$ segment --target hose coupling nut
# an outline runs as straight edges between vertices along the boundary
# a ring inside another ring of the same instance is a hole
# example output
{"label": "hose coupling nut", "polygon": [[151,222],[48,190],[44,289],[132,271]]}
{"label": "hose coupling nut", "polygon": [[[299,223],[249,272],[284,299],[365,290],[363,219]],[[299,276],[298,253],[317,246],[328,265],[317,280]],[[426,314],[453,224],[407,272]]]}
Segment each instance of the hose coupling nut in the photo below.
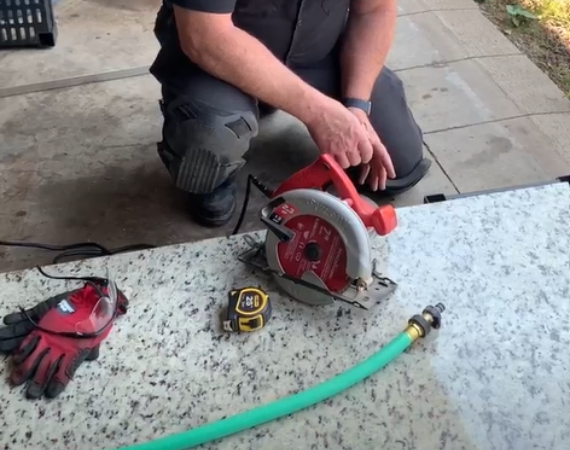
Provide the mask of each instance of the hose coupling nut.
{"label": "hose coupling nut", "polygon": [[435,329],[439,329],[441,326],[442,314],[445,310],[445,306],[441,303],[439,303],[434,306],[429,305],[423,310],[422,315],[430,324],[431,328]]}

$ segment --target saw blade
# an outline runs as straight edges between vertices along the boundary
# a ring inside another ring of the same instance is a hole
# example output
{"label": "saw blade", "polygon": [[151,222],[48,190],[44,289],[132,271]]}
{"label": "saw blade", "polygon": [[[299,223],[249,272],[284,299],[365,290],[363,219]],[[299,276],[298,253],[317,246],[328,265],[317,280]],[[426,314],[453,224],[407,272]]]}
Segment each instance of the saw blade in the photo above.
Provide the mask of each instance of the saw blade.
{"label": "saw blade", "polygon": [[[341,295],[348,291],[357,280],[369,281],[372,276],[372,262],[369,233],[357,214],[343,201],[325,192],[307,189],[298,189],[284,193],[280,198],[271,202],[263,211],[268,229],[266,241],[266,254],[268,265],[273,271],[287,275],[276,282],[293,297],[311,304],[327,304],[333,301],[331,294]],[[309,292],[287,278],[289,277],[296,280],[300,279],[322,288],[325,293]]]}
{"label": "saw blade", "polygon": [[296,279],[301,279],[305,273],[312,272],[325,285],[327,290],[337,293],[343,292],[351,285],[352,281],[347,274],[347,266],[348,252],[342,237],[336,228],[328,221],[313,215],[303,214],[294,217],[286,222],[285,226],[295,234],[291,240],[277,243],[276,255],[278,263],[284,273]]}
{"label": "saw blade", "polygon": [[[367,310],[371,306],[368,301],[362,302],[359,296],[351,298],[341,293],[335,293],[316,285],[301,279],[297,279],[269,268],[265,253],[264,245],[256,242],[247,234],[244,238],[250,247],[250,249],[239,255],[238,259],[246,264],[280,279],[285,279],[297,285],[303,286],[326,296],[358,308]],[[386,297],[398,286],[394,281],[382,275],[374,270],[374,274],[376,286],[381,286],[384,291],[382,297]],[[365,301],[370,297],[364,296]],[[376,267],[376,261],[373,266]]]}

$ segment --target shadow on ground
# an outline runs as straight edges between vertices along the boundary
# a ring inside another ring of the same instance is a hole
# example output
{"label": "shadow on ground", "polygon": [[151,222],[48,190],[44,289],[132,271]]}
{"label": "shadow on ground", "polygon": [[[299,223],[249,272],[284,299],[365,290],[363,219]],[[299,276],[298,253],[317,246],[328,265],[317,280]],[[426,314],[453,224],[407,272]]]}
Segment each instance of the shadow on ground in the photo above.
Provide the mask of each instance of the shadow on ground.
{"label": "shadow on ground", "polygon": [[120,10],[135,11],[146,11],[156,7],[157,12],[162,2],[161,0],[87,0],[87,2],[92,3],[96,5],[108,8]]}
{"label": "shadow on ground", "polygon": [[[89,241],[99,243],[109,248],[142,243],[159,246],[226,236],[234,229],[235,221],[222,228],[210,229],[195,225],[189,216],[185,195],[175,189],[156,152],[156,142],[160,139],[162,119],[158,105],[159,88],[153,77],[147,76],[37,93],[0,100],[0,141],[3,147],[0,156],[0,239],[62,245]],[[293,173],[314,161],[318,153],[305,128],[295,119],[283,113],[277,113],[262,120],[260,135],[253,141],[239,180],[239,203],[243,201],[247,175],[251,172],[272,189]],[[0,247],[0,271],[18,269],[51,262],[53,255],[44,251]],[[442,172],[433,170],[420,187],[398,199],[401,204],[420,204],[422,192],[437,193],[446,179]],[[242,232],[261,228],[256,215],[266,199],[254,188]]]}
{"label": "shadow on ground", "polygon": [[[12,129],[11,121],[5,122],[2,131],[5,135],[19,136],[20,145],[2,155],[0,163],[11,172],[0,185],[4,194],[3,207],[0,215],[4,228],[2,239],[39,242],[60,245],[86,241],[97,242],[109,248],[141,243],[160,245],[187,242],[228,235],[234,227],[234,221],[223,228],[209,229],[195,225],[190,219],[185,195],[174,187],[156,152],[155,137],[159,122],[151,126],[153,133],[142,137],[148,143],[116,146],[90,142],[88,136],[96,137],[99,128],[104,129],[107,136],[119,135],[130,127],[119,120],[107,123],[104,110],[96,118],[93,110],[87,116],[71,112],[67,120],[60,115],[57,119],[61,135],[57,148],[50,144],[47,157],[37,142],[50,128],[49,122],[40,128],[35,125],[35,136],[30,137],[21,130]],[[276,118],[269,118],[262,124],[262,133],[253,143],[246,157],[247,162],[239,177],[240,209],[242,204],[248,174],[253,173],[272,188],[292,173],[313,161],[317,154],[307,137],[294,122]],[[0,251],[0,270],[12,270],[50,262],[54,254],[42,251],[3,247]],[[256,214],[266,199],[253,188],[247,215],[241,231],[260,229]],[[73,142],[67,142],[64,123],[73,128],[74,123],[95,127],[83,131],[84,140],[73,155]]]}

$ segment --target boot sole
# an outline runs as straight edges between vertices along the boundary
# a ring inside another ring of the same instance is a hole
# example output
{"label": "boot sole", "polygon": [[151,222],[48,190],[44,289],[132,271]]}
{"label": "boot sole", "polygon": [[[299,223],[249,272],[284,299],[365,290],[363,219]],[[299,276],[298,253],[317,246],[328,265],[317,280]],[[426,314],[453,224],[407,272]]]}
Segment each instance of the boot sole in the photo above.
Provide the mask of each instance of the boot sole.
{"label": "boot sole", "polygon": [[221,227],[225,225],[230,222],[234,215],[237,208],[237,201],[234,201],[230,210],[221,216],[211,217],[205,216],[195,212],[191,212],[192,217],[196,223],[202,226],[210,228],[216,228]]}
{"label": "boot sole", "polygon": [[388,180],[386,184],[386,188],[383,192],[387,195],[393,196],[400,195],[408,191],[417,185],[428,173],[432,165],[432,161],[428,159],[424,159],[419,162],[408,176],[397,180]]}

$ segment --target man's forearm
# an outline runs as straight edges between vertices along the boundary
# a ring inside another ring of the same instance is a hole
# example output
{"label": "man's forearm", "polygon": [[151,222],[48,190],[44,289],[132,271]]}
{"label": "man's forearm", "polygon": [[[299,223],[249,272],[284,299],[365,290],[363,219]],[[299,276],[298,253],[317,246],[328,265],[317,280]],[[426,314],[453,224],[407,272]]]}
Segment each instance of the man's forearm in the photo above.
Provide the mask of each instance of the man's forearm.
{"label": "man's forearm", "polygon": [[342,94],[346,97],[369,99],[371,95],[375,82],[385,62],[393,39],[397,14],[397,8],[395,0],[382,0],[378,7],[371,7],[367,10],[365,5],[367,0],[359,0],[363,5],[358,12],[351,9],[341,51]]}
{"label": "man's forearm", "polygon": [[215,36],[205,36],[197,41],[196,37],[186,40],[181,36],[182,48],[190,59],[212,75],[233,85],[256,98],[288,113],[296,117],[304,123],[310,122],[326,98],[323,94],[306,83],[291,71],[283,64],[259,41],[247,33],[235,27],[230,27],[226,30],[217,32]]}

